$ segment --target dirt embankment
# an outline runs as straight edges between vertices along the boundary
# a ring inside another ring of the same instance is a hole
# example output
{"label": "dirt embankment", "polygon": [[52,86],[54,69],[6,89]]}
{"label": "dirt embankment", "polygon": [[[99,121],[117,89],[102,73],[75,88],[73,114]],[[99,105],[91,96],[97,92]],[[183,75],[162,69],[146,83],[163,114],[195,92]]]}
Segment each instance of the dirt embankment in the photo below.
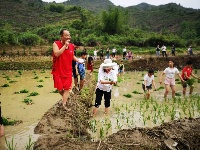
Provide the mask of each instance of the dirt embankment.
{"label": "dirt embankment", "polygon": [[88,75],[86,75],[86,80],[85,87],[88,87],[80,94],[82,95],[76,94],[70,96],[68,108],[71,108],[71,111],[65,111],[61,106],[60,108],[59,103],[55,104],[42,118],[38,124],[35,129],[35,133],[43,135],[37,140],[34,146],[35,150],[47,149],[50,150],[70,150],[74,149],[79,150],[92,150],[123,149],[135,150],[152,149],[179,149],[184,150],[195,149],[199,149],[200,145],[200,118],[196,119],[182,119],[177,121],[173,121],[169,123],[165,123],[160,126],[152,128],[137,128],[126,130],[122,130],[116,133],[111,135],[103,140],[98,142],[91,142],[90,136],[87,132],[88,125],[88,121],[90,117],[90,108],[92,104],[92,100],[95,87],[96,84],[93,77],[92,78]]}
{"label": "dirt embankment", "polygon": [[[140,58],[136,58],[131,61],[124,61],[126,71],[132,71],[136,70],[141,71],[147,70],[150,68],[152,68],[156,70],[162,70],[168,66],[168,62],[169,60],[173,60],[175,64],[175,65],[178,69],[182,69],[186,64],[187,59],[188,60],[192,60],[193,62],[193,68],[198,69],[200,69],[200,55],[189,56],[185,55],[186,56],[167,57],[169,58],[157,57],[150,57]],[[40,56],[28,57],[27,55],[28,60],[23,61],[21,60],[26,59],[26,56],[22,57],[18,57],[20,58],[14,57],[0,57],[0,70],[21,70],[40,69],[51,69],[52,65],[52,61],[51,57],[49,57],[43,56],[45,57]],[[96,60],[94,64],[94,68],[98,69],[103,60]],[[119,63],[120,63],[121,59],[117,60],[115,61]]]}

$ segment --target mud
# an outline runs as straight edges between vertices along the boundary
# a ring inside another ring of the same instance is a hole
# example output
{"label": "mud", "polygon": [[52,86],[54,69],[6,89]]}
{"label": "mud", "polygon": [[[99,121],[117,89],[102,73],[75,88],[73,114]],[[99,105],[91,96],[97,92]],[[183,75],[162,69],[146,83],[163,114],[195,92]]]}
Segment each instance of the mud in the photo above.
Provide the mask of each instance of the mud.
{"label": "mud", "polygon": [[[134,150],[153,149],[180,149],[185,150],[194,149],[198,149],[200,145],[200,118],[193,119],[189,118],[178,120],[163,124],[157,127],[151,128],[139,128],[127,129],[121,130],[111,135],[96,142],[91,142],[91,138],[87,131],[88,125],[88,121],[91,117],[90,115],[92,103],[92,99],[94,91],[95,85],[94,79],[91,79],[87,74],[86,79],[86,84],[87,90],[83,91],[81,94],[74,91],[75,94],[70,96],[68,107],[72,109],[69,111],[64,110],[60,105],[59,102],[52,107],[42,118],[39,122],[35,129],[35,133],[41,134],[34,146],[34,149],[38,150],[42,149],[55,150],[87,149],[91,150],[124,149]],[[90,78],[90,81],[88,82],[87,78]]]}

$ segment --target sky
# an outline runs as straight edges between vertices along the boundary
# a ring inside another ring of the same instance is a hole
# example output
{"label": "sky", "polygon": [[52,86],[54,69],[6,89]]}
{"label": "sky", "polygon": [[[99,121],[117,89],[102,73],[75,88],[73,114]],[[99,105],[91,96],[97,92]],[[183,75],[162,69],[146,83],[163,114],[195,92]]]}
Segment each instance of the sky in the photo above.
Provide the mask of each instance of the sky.
{"label": "sky", "polygon": [[[184,7],[189,8],[200,9],[200,0],[110,0],[114,5],[119,6],[119,5],[123,7],[126,7],[135,5],[139,4],[143,2],[153,5],[157,6],[160,5],[167,4],[172,2],[178,4],[179,4]],[[47,2],[51,2],[55,1],[57,3],[63,2],[68,0],[43,0],[41,1]]]}

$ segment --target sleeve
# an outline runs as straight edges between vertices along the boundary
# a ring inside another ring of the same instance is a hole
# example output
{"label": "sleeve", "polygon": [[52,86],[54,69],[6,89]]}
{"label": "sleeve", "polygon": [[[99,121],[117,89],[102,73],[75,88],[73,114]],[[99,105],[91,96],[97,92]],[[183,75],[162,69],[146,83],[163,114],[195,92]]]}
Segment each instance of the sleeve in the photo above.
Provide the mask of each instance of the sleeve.
{"label": "sleeve", "polygon": [[145,75],[143,79],[145,80],[143,81],[147,80],[147,75]]}
{"label": "sleeve", "polygon": [[166,74],[168,70],[168,68],[166,68],[163,72]]}
{"label": "sleeve", "polygon": [[116,82],[117,82],[117,73],[113,73],[113,81]]}
{"label": "sleeve", "polygon": [[104,80],[103,72],[99,70],[98,77],[98,82],[99,82]]}
{"label": "sleeve", "polygon": [[176,68],[175,70],[178,75],[179,71],[179,70]]}

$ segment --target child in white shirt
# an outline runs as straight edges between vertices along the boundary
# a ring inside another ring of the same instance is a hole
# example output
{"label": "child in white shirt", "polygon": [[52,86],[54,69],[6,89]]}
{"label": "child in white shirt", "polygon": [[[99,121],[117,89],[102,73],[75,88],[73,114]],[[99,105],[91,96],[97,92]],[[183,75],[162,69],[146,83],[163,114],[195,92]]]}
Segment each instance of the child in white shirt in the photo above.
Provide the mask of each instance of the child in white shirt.
{"label": "child in white shirt", "polygon": [[156,90],[156,88],[154,80],[154,71],[150,69],[148,72],[149,73],[144,76],[144,80],[142,84],[142,87],[145,93],[144,97],[146,98],[144,99],[149,99],[150,97],[150,91],[152,88],[152,84],[154,86],[154,90]]}

